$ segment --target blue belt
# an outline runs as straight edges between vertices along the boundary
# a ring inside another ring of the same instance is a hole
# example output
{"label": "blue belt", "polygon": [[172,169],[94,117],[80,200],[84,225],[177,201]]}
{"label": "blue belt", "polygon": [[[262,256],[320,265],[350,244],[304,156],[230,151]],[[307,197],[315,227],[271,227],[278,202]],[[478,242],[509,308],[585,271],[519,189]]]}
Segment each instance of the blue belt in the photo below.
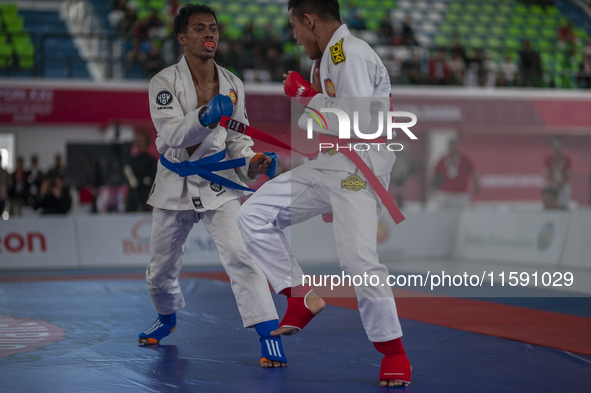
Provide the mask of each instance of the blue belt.
{"label": "blue belt", "polygon": [[166,168],[176,173],[181,177],[185,177],[193,175],[197,175],[213,183],[232,189],[255,192],[255,190],[241,185],[212,172],[237,168],[247,165],[245,158],[236,159],[232,160],[222,161],[226,156],[226,151],[221,151],[213,155],[196,161],[184,161],[180,163],[173,163],[168,160],[161,154],[160,159],[161,164]]}

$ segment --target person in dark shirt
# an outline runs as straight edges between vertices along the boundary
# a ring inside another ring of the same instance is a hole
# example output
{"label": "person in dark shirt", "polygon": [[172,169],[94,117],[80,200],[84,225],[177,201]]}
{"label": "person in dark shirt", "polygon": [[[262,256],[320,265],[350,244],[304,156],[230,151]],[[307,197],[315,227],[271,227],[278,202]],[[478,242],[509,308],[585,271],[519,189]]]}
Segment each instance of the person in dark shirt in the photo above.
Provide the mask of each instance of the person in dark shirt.
{"label": "person in dark shirt", "polygon": [[131,158],[130,163],[123,169],[128,182],[129,187],[126,202],[126,211],[130,212],[137,211],[151,211],[150,207],[146,203],[148,199],[155,177],[157,169],[157,160],[147,152],[149,141],[149,136],[141,131],[136,137],[135,143],[137,150],[137,154]]}
{"label": "person in dark shirt", "polygon": [[72,202],[69,187],[66,186],[64,179],[60,174],[54,174],[56,175],[46,177],[42,182],[40,196],[37,200],[34,206],[34,210],[41,209],[41,215],[60,214],[65,214],[70,210]]}
{"label": "person in dark shirt", "polygon": [[10,203],[9,210],[11,216],[22,216],[22,206],[26,203],[28,196],[27,173],[24,167],[24,160],[22,157],[18,157],[16,163],[16,169],[11,175],[11,187],[9,190]]}
{"label": "person in dark shirt", "polygon": [[26,178],[27,186],[29,191],[28,196],[27,205],[33,206],[36,200],[40,195],[40,190],[43,177],[43,172],[39,169],[38,164],[38,157],[35,155],[31,155],[31,165],[30,169],[26,172],[27,176]]}

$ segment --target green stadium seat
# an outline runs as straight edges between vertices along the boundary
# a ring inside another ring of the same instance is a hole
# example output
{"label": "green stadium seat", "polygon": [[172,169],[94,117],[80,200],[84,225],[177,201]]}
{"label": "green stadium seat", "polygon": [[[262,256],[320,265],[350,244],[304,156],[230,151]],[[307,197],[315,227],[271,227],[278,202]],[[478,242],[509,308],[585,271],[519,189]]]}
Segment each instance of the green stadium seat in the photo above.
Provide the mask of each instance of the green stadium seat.
{"label": "green stadium seat", "polygon": [[531,7],[530,5],[530,10],[529,10],[531,14],[534,14],[539,15],[544,13],[543,8],[539,5],[532,5]]}
{"label": "green stadium seat", "polygon": [[255,15],[259,15],[263,13],[263,9],[257,4],[250,4],[246,7],[245,11],[249,14],[254,16]]}
{"label": "green stadium seat", "polygon": [[481,25],[488,25],[492,23],[492,18],[487,14],[482,14],[477,17],[477,22]]}
{"label": "green stadium seat", "polygon": [[518,15],[516,15],[511,18],[511,24],[513,25],[517,25],[521,26],[525,24],[525,21],[523,17]]}
{"label": "green stadium seat", "polygon": [[456,27],[456,31],[463,35],[471,34],[472,30],[469,26],[461,24]]}
{"label": "green stadium seat", "polygon": [[469,47],[474,48],[483,48],[484,46],[484,41],[478,37],[473,37],[469,39],[467,43]]}
{"label": "green stadium seat", "polygon": [[497,9],[497,13],[499,14],[503,14],[507,15],[512,13],[512,9],[510,6],[506,5],[500,5]]}
{"label": "green stadium seat", "polygon": [[376,31],[379,29],[380,25],[379,18],[378,20],[370,18],[366,23],[366,29],[370,31]]}
{"label": "green stadium seat", "polygon": [[282,8],[278,5],[269,5],[265,7],[265,11],[268,15],[273,16],[281,15],[282,13]]}
{"label": "green stadium seat", "polygon": [[18,56],[18,64],[19,68],[29,70],[34,67],[35,59],[35,48],[30,44],[22,44],[24,45],[15,46],[15,50]]}
{"label": "green stadium seat", "polygon": [[463,13],[464,11],[464,9],[462,5],[454,2],[454,3],[449,4],[448,9],[449,11],[453,11],[456,13]]}
{"label": "green stadium seat", "polygon": [[540,19],[539,18],[535,16],[530,16],[532,17],[527,18],[526,23],[529,26],[539,26],[542,24]]}
{"label": "green stadium seat", "polygon": [[487,35],[488,31],[488,29],[483,25],[477,25],[473,28],[473,32],[478,35],[485,36],[483,35]]}
{"label": "green stadium seat", "polygon": [[554,6],[548,6],[550,7],[546,7],[546,14],[551,15],[561,15],[560,11]]}
{"label": "green stadium seat", "polygon": [[394,0],[386,0],[382,1],[382,9],[391,9],[389,10],[396,8],[396,1]]}
{"label": "green stadium seat", "polygon": [[467,24],[472,24],[475,22],[475,18],[474,15],[470,14],[465,14],[463,15],[462,15],[460,19],[461,19],[462,23]]}
{"label": "green stadium seat", "polygon": [[539,37],[539,33],[537,29],[528,27],[524,31],[525,36],[529,39],[535,38]]}
{"label": "green stadium seat", "polygon": [[7,45],[0,45],[0,68],[5,69],[5,68],[9,68],[12,66],[13,62],[13,51],[11,46]]}
{"label": "green stadium seat", "polygon": [[2,13],[2,15],[6,16],[7,15],[17,15],[18,13],[18,5],[15,3],[3,3],[0,5],[0,9]]}
{"label": "green stadium seat", "polygon": [[541,39],[539,41],[538,39],[537,46],[536,44],[538,50],[543,53],[546,52],[553,50],[553,46],[551,42],[549,40]]}
{"label": "green stadium seat", "polygon": [[231,24],[233,20],[233,18],[231,15],[227,14],[217,14],[216,16],[218,23],[223,24],[227,26]]}
{"label": "green stadium seat", "polygon": [[162,11],[163,9],[164,11],[167,6],[167,2],[163,0],[150,0],[147,5],[149,9],[154,9]]}
{"label": "green stadium seat", "polygon": [[242,29],[230,24],[224,30],[224,35],[230,39],[239,39],[243,34]]}
{"label": "green stadium seat", "polygon": [[249,16],[245,15],[239,15],[235,17],[234,22],[237,26],[239,26],[243,27],[251,21],[251,19]]}
{"label": "green stadium seat", "polygon": [[584,39],[588,38],[588,34],[586,30],[581,28],[574,28],[575,36],[579,38]]}
{"label": "green stadium seat", "polygon": [[540,33],[541,36],[548,39],[551,38],[553,38],[557,36],[557,32],[555,29],[547,28],[543,28]]}
{"label": "green stadium seat", "polygon": [[455,31],[455,27],[451,24],[447,23],[441,23],[443,24],[439,25],[439,32],[444,34],[451,35]]}
{"label": "green stadium seat", "polygon": [[262,28],[266,26],[270,21],[269,17],[265,15],[263,15],[256,17],[254,20],[254,25],[257,27]]}
{"label": "green stadium seat", "polygon": [[4,33],[0,33],[0,45],[5,45],[7,43],[8,35]]}
{"label": "green stadium seat", "polygon": [[504,15],[495,15],[493,19],[494,23],[499,26],[504,26],[508,24],[509,23],[509,19]]}
{"label": "green stadium seat", "polygon": [[466,12],[473,13],[475,14],[479,12],[479,8],[478,5],[471,3],[467,3],[469,4],[466,4],[463,11]]}
{"label": "green stadium seat", "polygon": [[501,27],[497,26],[493,26],[490,30],[490,34],[494,36],[503,36],[505,33],[505,29]]}
{"label": "green stadium seat", "polygon": [[504,48],[512,51],[520,49],[521,46],[519,41],[517,39],[513,38],[506,38],[504,41]]}
{"label": "green stadium seat", "polygon": [[495,7],[491,6],[493,5],[486,4],[482,6],[481,11],[481,12],[485,14],[491,15],[496,12]]}
{"label": "green stadium seat", "polygon": [[231,14],[238,15],[242,13],[243,11],[243,7],[241,4],[235,3],[229,3],[226,8],[225,6],[227,12]]}
{"label": "green stadium seat", "polygon": [[434,39],[434,45],[437,47],[448,47],[449,43],[449,41],[446,37],[439,35],[441,36],[436,36]]}
{"label": "green stadium seat", "polygon": [[489,37],[487,40],[487,47],[488,47],[492,49],[499,49],[502,47],[502,43],[498,38],[494,37]]}
{"label": "green stadium seat", "polygon": [[555,17],[551,16],[546,16],[542,19],[541,23],[543,27],[551,27],[556,28],[558,25],[558,21]]}
{"label": "green stadium seat", "polygon": [[457,23],[459,20],[459,15],[455,13],[446,13],[445,18],[445,20],[451,23]]}
{"label": "green stadium seat", "polygon": [[508,36],[509,35],[512,37],[520,37],[522,36],[522,32],[520,28],[515,26],[512,26],[507,29]]}
{"label": "green stadium seat", "polygon": [[529,10],[528,9],[524,4],[516,3],[513,9],[513,12],[517,14],[524,14],[522,15],[528,14]]}
{"label": "green stadium seat", "polygon": [[23,31],[24,29],[24,21],[22,17],[17,16],[7,20],[5,19],[6,30],[11,33],[19,33]]}

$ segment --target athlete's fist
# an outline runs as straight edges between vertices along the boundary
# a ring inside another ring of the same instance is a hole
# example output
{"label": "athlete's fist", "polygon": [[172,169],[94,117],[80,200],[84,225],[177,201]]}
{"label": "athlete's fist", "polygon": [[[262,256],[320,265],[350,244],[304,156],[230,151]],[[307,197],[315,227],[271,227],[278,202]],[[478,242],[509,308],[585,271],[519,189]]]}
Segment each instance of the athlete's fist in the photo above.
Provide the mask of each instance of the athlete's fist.
{"label": "athlete's fist", "polygon": [[318,93],[312,86],[312,84],[304,79],[299,73],[295,72],[290,72],[285,76],[284,87],[284,91],[286,95],[296,99],[299,103],[305,98],[310,98],[314,96]]}
{"label": "athlete's fist", "polygon": [[257,174],[264,174],[271,178],[275,176],[278,161],[276,153],[270,152],[263,153],[258,153],[251,159],[250,164],[250,168]]}
{"label": "athlete's fist", "polygon": [[202,111],[199,116],[200,123],[205,127],[215,124],[219,123],[223,115],[231,117],[233,113],[233,105],[232,100],[230,97],[219,94],[211,99],[207,105]]}

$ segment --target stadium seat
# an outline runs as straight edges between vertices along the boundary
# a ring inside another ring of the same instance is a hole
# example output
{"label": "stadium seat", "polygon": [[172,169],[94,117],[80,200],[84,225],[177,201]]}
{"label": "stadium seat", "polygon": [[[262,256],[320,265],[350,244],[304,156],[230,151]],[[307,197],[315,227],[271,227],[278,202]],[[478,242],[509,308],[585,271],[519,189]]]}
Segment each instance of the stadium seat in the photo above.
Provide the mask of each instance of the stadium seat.
{"label": "stadium seat", "polygon": [[7,45],[0,45],[0,68],[3,69],[9,68],[12,66],[13,62],[13,51],[11,46]]}
{"label": "stadium seat", "polygon": [[15,3],[4,3],[0,4],[0,9],[3,16],[16,15],[18,14],[18,5]]}

